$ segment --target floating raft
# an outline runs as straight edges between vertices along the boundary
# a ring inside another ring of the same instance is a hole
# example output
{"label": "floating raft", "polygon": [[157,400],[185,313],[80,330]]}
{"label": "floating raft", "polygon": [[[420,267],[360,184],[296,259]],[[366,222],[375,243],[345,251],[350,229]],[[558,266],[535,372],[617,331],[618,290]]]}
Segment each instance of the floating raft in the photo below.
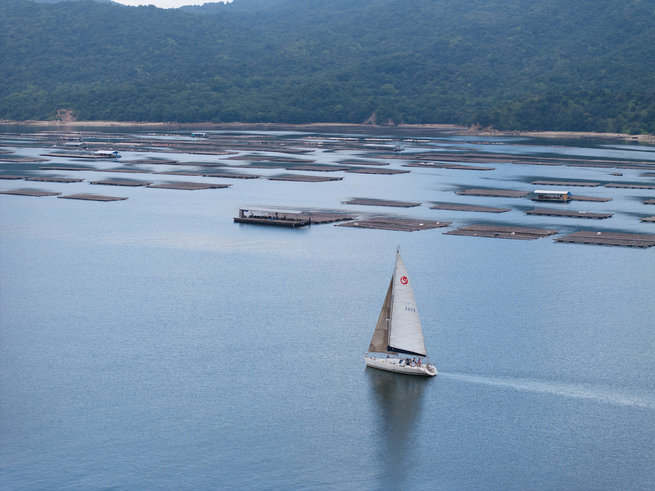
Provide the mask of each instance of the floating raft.
{"label": "floating raft", "polygon": [[29,176],[8,175],[0,175],[0,179],[9,180],[20,180],[24,179]]}
{"label": "floating raft", "polygon": [[82,167],[62,166],[48,166],[44,167],[41,167],[40,170],[57,171],[93,171],[97,170],[96,168],[88,167]]}
{"label": "floating raft", "polygon": [[0,162],[11,163],[31,163],[46,162],[49,160],[47,159],[34,158],[26,157],[2,157],[4,158],[0,158]]}
{"label": "floating raft", "polygon": [[329,177],[319,176],[287,175],[281,175],[283,176],[271,177],[267,179],[274,181],[279,181],[302,182],[323,182],[343,180],[343,177]]}
{"label": "floating raft", "polygon": [[198,172],[182,171],[170,171],[166,172],[158,172],[154,174],[159,175],[165,175],[182,176],[199,177],[203,177],[206,175],[203,173]]}
{"label": "floating raft", "polygon": [[614,183],[610,183],[605,185],[605,187],[610,188],[619,188],[640,189],[655,189],[655,185],[648,185],[630,184]]}
{"label": "floating raft", "polygon": [[95,169],[99,172],[120,173],[151,173],[151,171],[140,169],[125,169],[120,168],[116,169]]}
{"label": "floating raft", "polygon": [[377,206],[400,207],[406,208],[420,206],[422,203],[403,202],[397,201],[383,200],[360,198],[356,198],[348,201],[342,201],[342,204]]}
{"label": "floating raft", "polygon": [[140,164],[163,165],[175,165],[179,162],[175,160],[155,159],[140,159],[136,160],[132,160],[123,162],[126,164],[135,164],[140,165]]}
{"label": "floating raft", "polygon": [[270,164],[262,163],[254,163],[256,164],[234,165],[230,166],[233,168],[256,169],[269,170],[283,169],[288,171],[287,166],[274,163],[268,163]]}
{"label": "floating raft", "polygon": [[540,208],[538,209],[534,209],[530,211],[524,212],[529,215],[555,216],[564,217],[578,218],[597,219],[604,219],[609,218],[614,215],[610,213],[596,213],[581,211],[576,212],[560,210]]}
{"label": "floating raft", "polygon": [[329,172],[344,171],[350,169],[347,167],[338,166],[318,165],[298,165],[294,166],[284,166],[285,170],[294,171],[304,171],[325,172]]}
{"label": "floating raft", "polygon": [[253,155],[241,155],[243,156],[230,157],[230,160],[243,160],[253,162],[269,162],[279,164],[309,164],[315,162],[315,160],[311,159],[288,158],[280,157],[276,157]]}
{"label": "floating raft", "polygon": [[375,162],[365,161],[351,160],[347,160],[347,161],[340,162],[345,165],[353,165],[357,166],[362,165],[369,166],[387,166],[390,164],[387,162]]}
{"label": "floating raft", "polygon": [[127,186],[130,187],[148,186],[148,185],[152,184],[151,182],[128,180],[118,180],[106,179],[108,180],[94,181],[90,181],[90,184],[99,185]]}
{"label": "floating raft", "polygon": [[74,194],[76,195],[58,196],[58,198],[72,199],[83,200],[98,201],[105,202],[114,201],[127,200],[127,197],[117,197],[101,195],[87,194]]}
{"label": "floating raft", "polygon": [[245,223],[261,225],[278,226],[294,228],[314,224],[323,224],[355,219],[354,215],[347,214],[327,213],[314,212],[298,213],[267,211],[239,209],[239,217],[234,218],[234,223]]}
{"label": "floating raft", "polygon": [[465,165],[461,164],[449,163],[420,162],[416,163],[404,164],[403,167],[415,167],[432,168],[447,169],[466,170],[489,171],[496,169],[493,167],[488,167]]}
{"label": "floating raft", "polygon": [[47,153],[45,154],[41,154],[41,156],[48,157],[56,157],[73,159],[96,160],[115,160],[120,157],[110,155],[94,154],[84,154],[62,153]]}
{"label": "floating raft", "polygon": [[27,181],[35,181],[46,182],[67,183],[71,183],[82,182],[84,179],[77,179],[58,177],[29,177],[24,179]]}
{"label": "floating raft", "polygon": [[190,182],[177,182],[175,183],[152,184],[147,187],[152,188],[171,189],[182,190],[195,190],[216,189],[227,188],[231,186],[226,184],[196,183]]}
{"label": "floating raft", "polygon": [[655,235],[620,233],[585,231],[578,232],[554,239],[556,242],[577,243],[606,245],[647,248],[655,245]]}
{"label": "floating raft", "polygon": [[14,190],[4,191],[0,192],[0,194],[14,195],[25,196],[33,196],[37,197],[48,196],[54,196],[62,194],[58,192],[50,192],[37,190],[21,189],[18,190]]}
{"label": "floating raft", "polygon": [[408,173],[411,171],[393,169],[371,168],[361,168],[359,169],[349,169],[345,171],[348,173],[371,174],[388,175],[392,175]]}
{"label": "floating raft", "polygon": [[480,206],[464,205],[444,203],[430,207],[430,209],[458,211],[481,212],[497,213],[501,213],[511,211],[511,209]]}
{"label": "floating raft", "polygon": [[338,226],[385,230],[400,231],[405,231],[410,232],[445,227],[449,226],[452,222],[445,222],[404,218],[399,218],[380,217],[376,218],[371,218],[363,220],[358,220],[340,224]]}
{"label": "floating raft", "polygon": [[530,192],[526,191],[504,190],[494,189],[467,189],[469,190],[459,191],[455,194],[462,195],[474,196],[497,197],[520,198],[527,196]]}
{"label": "floating raft", "polygon": [[570,186],[591,187],[595,187],[600,186],[601,183],[597,182],[590,182],[568,181],[535,181],[530,184],[537,185],[541,185],[564,186]]}
{"label": "floating raft", "polygon": [[591,197],[579,196],[572,196],[571,195],[570,200],[580,201],[593,202],[607,202],[612,201],[612,198]]}
{"label": "floating raft", "polygon": [[229,173],[210,173],[206,174],[202,174],[204,177],[217,178],[245,179],[257,179],[261,177],[260,175],[249,174]]}
{"label": "floating raft", "polygon": [[540,239],[547,236],[557,234],[556,230],[537,229],[533,228],[515,227],[491,225],[472,225],[444,233],[444,235],[475,236],[479,237],[500,238],[508,239],[529,240]]}

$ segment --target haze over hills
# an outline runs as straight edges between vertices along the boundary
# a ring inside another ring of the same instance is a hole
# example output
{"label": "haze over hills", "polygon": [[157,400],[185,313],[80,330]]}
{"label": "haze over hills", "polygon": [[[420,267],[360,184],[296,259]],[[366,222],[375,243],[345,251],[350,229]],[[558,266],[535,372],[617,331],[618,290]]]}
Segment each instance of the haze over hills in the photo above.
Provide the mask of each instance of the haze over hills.
{"label": "haze over hills", "polygon": [[522,129],[642,132],[655,133],[655,0],[619,2],[607,0],[468,0],[244,0],[170,10],[84,1],[47,4],[21,0],[4,0],[0,6],[0,119],[51,119],[61,107],[73,110],[78,119],[95,120],[206,122],[305,122],[449,123],[491,125],[499,129]]}

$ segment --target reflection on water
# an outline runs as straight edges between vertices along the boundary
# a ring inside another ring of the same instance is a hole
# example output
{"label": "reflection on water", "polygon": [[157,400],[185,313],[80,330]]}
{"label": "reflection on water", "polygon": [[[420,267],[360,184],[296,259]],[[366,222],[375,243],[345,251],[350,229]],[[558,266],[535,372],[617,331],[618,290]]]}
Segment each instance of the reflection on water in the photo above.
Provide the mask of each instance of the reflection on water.
{"label": "reflection on water", "polygon": [[407,482],[407,475],[413,464],[412,454],[415,450],[414,438],[423,405],[424,389],[429,382],[429,378],[396,374],[372,368],[366,368],[366,374],[370,389],[370,396],[375,406],[375,412],[378,416],[377,427],[379,434],[378,446],[379,452],[377,461],[380,466],[379,473],[382,488],[393,488]]}

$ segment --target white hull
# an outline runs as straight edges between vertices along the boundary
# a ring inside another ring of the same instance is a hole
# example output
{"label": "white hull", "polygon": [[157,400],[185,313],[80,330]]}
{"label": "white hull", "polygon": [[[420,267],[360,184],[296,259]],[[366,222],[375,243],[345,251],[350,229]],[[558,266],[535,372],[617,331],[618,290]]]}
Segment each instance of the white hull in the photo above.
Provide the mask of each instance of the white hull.
{"label": "white hull", "polygon": [[412,375],[425,376],[433,376],[437,375],[437,371],[435,367],[428,364],[420,366],[421,367],[402,364],[398,358],[378,358],[365,356],[365,360],[366,366],[392,372]]}

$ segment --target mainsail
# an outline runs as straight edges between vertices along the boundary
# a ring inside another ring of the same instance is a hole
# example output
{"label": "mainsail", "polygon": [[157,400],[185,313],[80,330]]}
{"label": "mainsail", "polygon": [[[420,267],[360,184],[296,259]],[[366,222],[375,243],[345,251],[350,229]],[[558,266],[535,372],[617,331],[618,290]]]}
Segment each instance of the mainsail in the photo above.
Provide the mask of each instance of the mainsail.
{"label": "mainsail", "polygon": [[427,356],[421,325],[411,284],[404,264],[398,249],[397,254],[395,268],[368,352],[387,353],[401,353],[422,356]]}
{"label": "mainsail", "polygon": [[369,352],[384,353],[388,353],[389,335],[389,324],[391,308],[391,302],[393,286],[393,278],[392,276],[383,305],[369,348]]}

